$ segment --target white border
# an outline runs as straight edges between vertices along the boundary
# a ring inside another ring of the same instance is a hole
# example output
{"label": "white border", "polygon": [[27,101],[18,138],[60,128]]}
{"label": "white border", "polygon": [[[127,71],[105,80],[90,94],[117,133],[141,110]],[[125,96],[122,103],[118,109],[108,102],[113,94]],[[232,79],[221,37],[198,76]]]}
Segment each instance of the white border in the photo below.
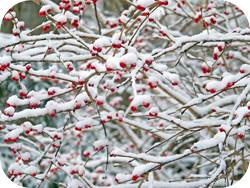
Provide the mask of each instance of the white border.
{"label": "white border", "polygon": [[[0,13],[0,25],[5,13],[12,7],[16,4],[25,0],[9,0],[11,1],[5,0],[1,0]],[[248,18],[248,19],[250,23],[250,1],[248,0],[227,0],[232,3],[233,3],[239,7],[245,14]],[[0,164],[0,187],[5,188],[20,188],[20,186],[19,186],[14,183],[6,176],[1,167],[1,162]],[[238,182],[229,188],[249,188],[250,184],[250,170],[248,167],[248,170],[242,179]]]}

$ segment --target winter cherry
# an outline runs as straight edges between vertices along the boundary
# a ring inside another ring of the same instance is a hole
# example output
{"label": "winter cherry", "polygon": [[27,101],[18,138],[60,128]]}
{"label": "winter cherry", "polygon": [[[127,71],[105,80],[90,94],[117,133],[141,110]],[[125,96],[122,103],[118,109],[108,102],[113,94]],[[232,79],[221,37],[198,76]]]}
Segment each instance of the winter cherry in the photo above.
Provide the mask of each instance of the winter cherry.
{"label": "winter cherry", "polygon": [[85,151],[84,150],[83,155],[85,158],[89,158],[91,154],[89,151]]}

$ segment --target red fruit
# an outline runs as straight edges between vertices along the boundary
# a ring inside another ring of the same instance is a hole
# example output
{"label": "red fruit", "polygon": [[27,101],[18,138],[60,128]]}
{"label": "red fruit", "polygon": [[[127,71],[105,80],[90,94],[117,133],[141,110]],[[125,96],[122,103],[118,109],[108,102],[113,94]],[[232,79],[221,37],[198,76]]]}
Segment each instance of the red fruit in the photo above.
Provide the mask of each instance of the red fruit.
{"label": "red fruit", "polygon": [[210,89],[209,91],[212,95],[213,94],[217,92],[216,89],[212,88],[214,89]]}
{"label": "red fruit", "polygon": [[210,18],[210,20],[211,24],[215,25],[217,22],[215,18],[214,17]]}
{"label": "red fruit", "polygon": [[83,155],[85,158],[89,158],[91,153],[89,151],[85,151],[84,150]]}
{"label": "red fruit", "polygon": [[38,108],[39,105],[37,104],[29,104],[29,106],[31,109],[35,109]]}
{"label": "red fruit", "polygon": [[143,106],[146,108],[148,108],[150,105],[151,104],[147,102],[143,102]]}
{"label": "red fruit", "polygon": [[97,106],[102,106],[104,102],[100,100],[97,100],[96,103]]}
{"label": "red fruit", "polygon": [[225,132],[225,129],[222,127],[220,127],[219,130],[221,132]]}
{"label": "red fruit", "polygon": [[160,31],[161,36],[166,37],[167,35],[167,33],[163,31]]}
{"label": "red fruit", "polygon": [[244,69],[240,69],[240,73],[243,74],[247,73],[246,72]]}
{"label": "red fruit", "polygon": [[194,20],[195,23],[197,23],[202,19],[202,15],[198,15]]}
{"label": "red fruit", "polygon": [[205,21],[203,21],[203,26],[204,28],[208,28],[209,24]]}
{"label": "red fruit", "polygon": [[113,69],[109,67],[106,66],[106,70],[109,72],[111,72]]}
{"label": "red fruit", "polygon": [[38,15],[41,17],[45,17],[46,15],[46,11],[39,11]]}
{"label": "red fruit", "polygon": [[119,43],[117,44],[112,44],[112,48],[118,49],[122,47],[123,46]]}
{"label": "red fruit", "polygon": [[134,181],[137,181],[139,177],[138,175],[133,175],[131,179]]}
{"label": "red fruit", "polygon": [[98,47],[93,47],[93,51],[94,50],[98,52],[101,52],[102,50],[102,48]]}
{"label": "red fruit", "polygon": [[217,53],[215,53],[213,54],[213,58],[216,62],[219,58],[219,57]]}
{"label": "red fruit", "polygon": [[69,0],[61,0],[62,3],[68,4],[69,2]]}
{"label": "red fruit", "polygon": [[26,72],[30,72],[28,71],[32,68],[31,64],[29,64],[25,66]]}
{"label": "red fruit", "polygon": [[21,91],[20,90],[19,95],[21,98],[26,98],[27,97],[27,93],[25,91]]}
{"label": "red fruit", "polygon": [[10,138],[4,139],[5,144],[6,143],[10,143],[17,142],[18,141],[18,137],[14,138]]}
{"label": "red fruit", "polygon": [[125,64],[126,63],[121,61],[119,64],[121,68],[126,68],[128,66]]}
{"label": "red fruit", "polygon": [[75,127],[75,130],[78,131],[82,131],[82,128],[78,127]]}
{"label": "red fruit", "polygon": [[174,86],[177,86],[178,84],[178,82],[176,81],[174,81],[170,83]]}
{"label": "red fruit", "polygon": [[48,93],[49,96],[53,96],[56,92],[53,90],[49,90]]}
{"label": "red fruit", "polygon": [[220,53],[221,52],[223,51],[223,46],[219,45],[217,47]]}
{"label": "red fruit", "polygon": [[58,21],[60,22],[56,22],[56,27],[57,29],[61,29],[65,24],[66,26],[66,22],[62,22]]}
{"label": "red fruit", "polygon": [[74,109],[80,109],[81,108],[81,104],[80,103],[76,103],[74,106]]}
{"label": "red fruit", "polygon": [[149,112],[149,116],[154,117],[155,117],[159,114],[156,112]]}
{"label": "red fruit", "polygon": [[97,0],[92,0],[93,4],[96,4],[97,2]]}
{"label": "red fruit", "polygon": [[27,76],[23,73],[19,72],[19,75],[20,79],[25,79],[26,77]]}
{"label": "red fruit", "polygon": [[79,14],[80,12],[80,10],[75,8],[73,10],[74,15],[75,14]]}
{"label": "red fruit", "polygon": [[150,65],[154,62],[151,60],[145,60],[145,64]]}
{"label": "red fruit", "polygon": [[201,69],[204,74],[212,72],[211,71],[211,69],[210,68],[206,66],[202,66]]}
{"label": "red fruit", "polygon": [[167,6],[168,5],[168,1],[158,1],[159,5],[162,6]]}
{"label": "red fruit", "polygon": [[137,111],[137,107],[135,106],[131,106],[131,108],[130,108],[132,112],[136,112]]}
{"label": "red fruit", "polygon": [[73,28],[78,28],[79,26],[79,20],[75,19],[71,21],[71,24]]}
{"label": "red fruit", "polygon": [[140,5],[137,5],[136,8],[138,11],[144,11],[145,9],[146,8]]}
{"label": "red fruit", "polygon": [[226,89],[227,88],[231,88],[234,84],[234,82],[231,82],[227,83]]}
{"label": "red fruit", "polygon": [[150,21],[148,22],[154,22],[156,20],[152,18],[147,19]]}
{"label": "red fruit", "polygon": [[51,26],[51,24],[49,23],[42,26],[43,33],[44,32],[48,32],[50,30]]}
{"label": "red fruit", "polygon": [[149,16],[150,14],[150,12],[146,11],[145,11],[140,15],[145,16]]}
{"label": "red fruit", "polygon": [[238,139],[243,140],[245,136],[244,135],[243,133],[238,133],[237,136]]}

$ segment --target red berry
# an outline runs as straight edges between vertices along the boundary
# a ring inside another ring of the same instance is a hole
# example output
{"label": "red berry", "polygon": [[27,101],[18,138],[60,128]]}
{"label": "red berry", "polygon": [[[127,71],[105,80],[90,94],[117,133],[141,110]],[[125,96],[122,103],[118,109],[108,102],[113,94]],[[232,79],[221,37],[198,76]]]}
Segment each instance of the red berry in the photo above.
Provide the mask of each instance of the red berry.
{"label": "red berry", "polygon": [[119,64],[121,68],[126,68],[128,66],[125,64],[126,63],[121,61]]}
{"label": "red berry", "polygon": [[217,53],[215,53],[213,54],[213,58],[216,62],[219,58],[219,57]]}
{"label": "red berry", "polygon": [[97,106],[101,106],[105,103],[103,101],[99,100],[97,100],[96,103]]}
{"label": "red berry", "polygon": [[243,74],[247,72],[243,69],[240,69],[240,73]]}
{"label": "red berry", "polygon": [[135,106],[131,106],[131,108],[130,108],[132,112],[136,112],[137,111],[137,107]]}
{"label": "red berry", "polygon": [[214,89],[210,89],[209,91],[212,95],[213,94],[217,92],[216,89],[212,88]]}
{"label": "red berry", "polygon": [[245,136],[244,135],[243,133],[238,133],[237,136],[238,139],[243,140]]}
{"label": "red berry", "polygon": [[138,11],[144,11],[145,9],[146,8],[140,5],[137,5],[136,8]]}
{"label": "red berry", "polygon": [[147,102],[143,102],[143,106],[146,108],[148,108],[150,105],[151,104]]}
{"label": "red berry", "polygon": [[133,175],[132,178],[133,181],[137,181],[139,177],[138,175]]}

